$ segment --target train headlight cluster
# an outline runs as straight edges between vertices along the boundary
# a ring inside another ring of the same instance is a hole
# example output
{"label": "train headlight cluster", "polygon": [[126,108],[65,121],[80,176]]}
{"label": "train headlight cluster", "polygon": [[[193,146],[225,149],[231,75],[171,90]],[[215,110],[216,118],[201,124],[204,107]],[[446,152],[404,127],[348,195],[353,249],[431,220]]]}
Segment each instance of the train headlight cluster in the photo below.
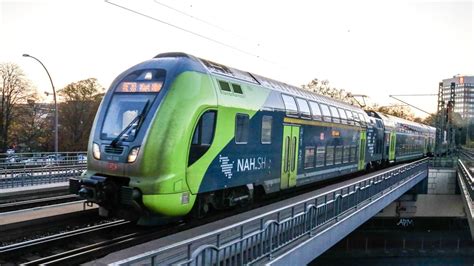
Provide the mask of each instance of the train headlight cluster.
{"label": "train headlight cluster", "polygon": [[131,149],[128,156],[127,161],[128,163],[132,163],[136,161],[140,148],[141,147],[135,147]]}
{"label": "train headlight cluster", "polygon": [[93,150],[92,148],[93,153],[93,157],[98,160],[100,160],[101,155],[100,150],[100,148],[98,144],[97,143],[93,143]]}

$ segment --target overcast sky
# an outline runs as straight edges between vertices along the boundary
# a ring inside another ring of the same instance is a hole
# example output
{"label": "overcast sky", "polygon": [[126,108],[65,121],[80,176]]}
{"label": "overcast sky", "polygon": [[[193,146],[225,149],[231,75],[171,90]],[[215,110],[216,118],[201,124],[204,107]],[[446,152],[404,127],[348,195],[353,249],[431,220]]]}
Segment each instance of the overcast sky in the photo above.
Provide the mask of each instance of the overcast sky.
{"label": "overcast sky", "polygon": [[[21,57],[24,52],[41,59],[51,73],[55,86],[59,89],[71,82],[95,76],[103,86],[108,88],[113,78],[129,67],[163,52],[181,51],[298,86],[307,83],[314,78],[330,80],[331,84],[356,94],[365,94],[381,105],[390,104],[389,94],[437,93],[437,82],[457,74],[474,74],[474,1],[285,1],[257,1],[243,0],[235,1],[185,0],[181,1],[161,0],[111,0],[107,2],[99,0],[39,0],[35,1],[13,0],[0,0],[0,62],[12,62],[19,65],[39,91],[51,91],[49,80],[40,65],[32,59]],[[436,97],[401,97],[428,111],[436,111]]]}

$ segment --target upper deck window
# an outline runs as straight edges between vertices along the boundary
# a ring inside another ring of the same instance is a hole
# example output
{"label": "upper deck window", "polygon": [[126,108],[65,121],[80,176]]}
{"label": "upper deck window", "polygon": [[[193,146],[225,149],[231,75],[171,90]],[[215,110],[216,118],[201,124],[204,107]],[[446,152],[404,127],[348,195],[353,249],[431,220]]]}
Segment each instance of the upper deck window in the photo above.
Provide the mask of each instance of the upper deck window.
{"label": "upper deck window", "polygon": [[309,104],[311,108],[313,119],[321,121],[322,117],[321,115],[321,111],[318,104],[316,102],[310,101],[309,100]]}
{"label": "upper deck window", "polygon": [[297,98],[296,98],[299,109],[301,113],[302,117],[307,118],[311,118],[311,114],[307,101],[303,99]]}
{"label": "upper deck window", "polygon": [[282,98],[285,106],[286,111],[288,115],[297,115],[298,113],[298,111],[296,103],[293,97],[291,96],[286,95],[282,94]]}
{"label": "upper deck window", "polygon": [[333,106],[330,106],[330,110],[332,114],[333,122],[338,123],[340,123],[340,118],[337,108]]}
{"label": "upper deck window", "polygon": [[325,104],[320,104],[321,109],[323,116],[323,120],[327,122],[331,122],[331,114],[329,110],[329,107]]}
{"label": "upper deck window", "polygon": [[338,108],[339,113],[341,118],[341,123],[347,124],[347,120],[346,111],[345,113],[344,109]]}

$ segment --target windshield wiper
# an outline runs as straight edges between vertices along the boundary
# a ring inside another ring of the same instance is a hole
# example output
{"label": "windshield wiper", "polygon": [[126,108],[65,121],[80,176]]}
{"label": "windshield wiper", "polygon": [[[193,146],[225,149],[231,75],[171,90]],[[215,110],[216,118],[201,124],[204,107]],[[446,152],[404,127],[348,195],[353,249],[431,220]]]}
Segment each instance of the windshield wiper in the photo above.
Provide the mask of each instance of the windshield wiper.
{"label": "windshield wiper", "polygon": [[116,138],[112,140],[111,145],[113,147],[115,147],[120,140],[121,140],[125,133],[126,133],[134,126],[135,126],[137,132],[138,130],[138,128],[141,124],[145,116],[145,112],[149,104],[149,100],[148,99],[145,105],[139,115],[138,115],[122,130]]}

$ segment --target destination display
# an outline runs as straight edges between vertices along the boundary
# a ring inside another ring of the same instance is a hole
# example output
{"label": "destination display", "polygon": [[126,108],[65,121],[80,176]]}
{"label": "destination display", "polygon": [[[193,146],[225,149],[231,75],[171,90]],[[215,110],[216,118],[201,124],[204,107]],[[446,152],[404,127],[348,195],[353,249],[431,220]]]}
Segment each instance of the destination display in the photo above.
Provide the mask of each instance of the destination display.
{"label": "destination display", "polygon": [[147,93],[152,92],[156,93],[160,91],[162,87],[163,82],[123,82],[116,88],[116,92],[133,93]]}

